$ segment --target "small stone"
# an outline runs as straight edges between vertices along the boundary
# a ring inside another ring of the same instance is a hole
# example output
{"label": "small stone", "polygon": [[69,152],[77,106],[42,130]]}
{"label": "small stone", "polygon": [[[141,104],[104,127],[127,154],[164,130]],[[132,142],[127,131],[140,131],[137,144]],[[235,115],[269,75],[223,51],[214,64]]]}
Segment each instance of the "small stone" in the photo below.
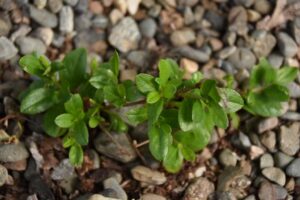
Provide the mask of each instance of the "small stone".
{"label": "small stone", "polygon": [[75,21],[74,19],[75,25],[75,30],[78,31],[82,31],[90,28],[92,24],[90,17],[86,14],[82,14],[80,15],[75,17]]}
{"label": "small stone", "polygon": [[92,49],[94,45],[96,45],[102,42],[105,38],[105,33],[103,32],[98,32],[94,30],[85,30],[76,35],[76,36],[74,39],[75,47],[78,48],[83,47],[88,49]]}
{"label": "small stone", "polygon": [[146,194],[145,194],[141,196],[141,200],[168,200],[164,197],[156,194],[148,193]]}
{"label": "small stone", "polygon": [[274,162],[273,158],[271,154],[265,154],[261,156],[260,159],[260,168],[263,169],[268,167],[272,167],[274,166]]}
{"label": "small stone", "polygon": [[47,0],[34,0],[34,4],[38,9],[42,9],[46,6],[47,2]]}
{"label": "small stone", "polygon": [[55,34],[52,42],[52,45],[58,48],[62,47],[64,43],[65,39],[65,37],[61,35]]}
{"label": "small stone", "polygon": [[294,158],[286,154],[279,151],[277,152],[276,152],[274,156],[275,166],[276,166],[280,168],[285,168]]}
{"label": "small stone", "polygon": [[115,26],[113,27],[111,32],[109,36],[109,40],[110,44],[117,48],[122,52],[125,53],[131,50],[132,50],[136,49],[141,38],[141,34],[140,33],[137,25],[133,18],[129,17],[125,17]]}
{"label": "small stone", "polygon": [[88,11],[88,5],[89,1],[85,0],[79,0],[75,7],[75,11],[77,11],[77,12],[82,14],[83,13],[87,13]]}
{"label": "small stone", "polygon": [[248,196],[244,199],[242,200],[256,200],[256,199],[255,195],[250,195]]}
{"label": "small stone", "polygon": [[262,173],[265,177],[274,182],[282,186],[284,186],[286,181],[286,177],[284,173],[280,168],[273,167],[270,167],[263,169]]}
{"label": "small stone", "polygon": [[279,146],[281,151],[291,156],[295,155],[298,151],[300,147],[299,129],[300,125],[299,123],[293,123],[290,127],[282,126],[280,127],[279,138]]}
{"label": "small stone", "polygon": [[30,31],[31,33],[32,28],[30,26],[26,25],[20,25],[18,29],[14,32],[11,34],[10,39],[11,42],[15,42],[15,40],[19,37],[26,36]]}
{"label": "small stone", "polygon": [[193,73],[198,71],[199,69],[199,65],[195,62],[191,60],[186,58],[182,58],[180,61],[180,65],[183,69],[185,73],[184,76],[184,78],[188,79],[191,78],[191,77]]}
{"label": "small stone", "polygon": [[196,40],[195,32],[191,29],[184,29],[180,30],[177,30],[172,33],[170,37],[170,39],[173,45],[176,46],[183,46],[193,42]]}
{"label": "small stone", "polygon": [[278,69],[282,66],[283,62],[283,56],[280,55],[275,53],[273,53],[268,56],[268,60],[272,67],[273,67],[277,69]]}
{"label": "small stone", "polygon": [[40,39],[48,46],[51,44],[54,36],[54,33],[52,29],[50,28],[44,27],[40,27],[35,31],[35,35]]}
{"label": "small stone", "polygon": [[53,172],[51,174],[51,178],[54,180],[62,180],[67,179],[74,176],[76,174],[74,166],[70,163],[69,159],[63,159],[58,166],[54,168]]}
{"label": "small stone", "polygon": [[52,13],[58,13],[60,11],[63,6],[62,0],[47,0],[47,4],[49,8]]}
{"label": "small stone", "polygon": [[154,19],[152,18],[147,18],[143,20],[139,25],[140,30],[142,35],[145,37],[151,38],[154,37],[155,34],[157,29],[157,25]]}
{"label": "small stone", "polygon": [[21,54],[25,55],[33,52],[37,52],[39,54],[45,54],[46,50],[46,46],[45,45],[41,40],[31,37],[21,37],[16,40],[16,43],[19,47]]}
{"label": "small stone", "polygon": [[74,14],[72,8],[69,6],[63,6],[60,12],[59,19],[59,30],[64,33],[69,33],[73,31],[74,27]]}
{"label": "small stone", "polygon": [[225,59],[232,55],[233,54],[234,54],[237,49],[235,46],[229,46],[231,47],[227,47],[223,49],[219,52],[218,57],[221,59]]}
{"label": "small stone", "polygon": [[[259,191],[258,192],[258,196],[260,200],[270,200],[285,199],[287,195],[287,190],[284,188],[278,185],[269,183],[268,181],[263,181],[260,185]],[[271,191],[273,192],[270,192]]]}
{"label": "small stone", "polygon": [[89,9],[93,14],[98,15],[103,13],[103,7],[101,3],[102,2],[96,1],[90,1],[89,5]]}
{"label": "small stone", "polygon": [[229,56],[228,61],[232,63],[235,67],[235,68],[240,69],[247,68],[245,69],[250,69],[254,66],[256,62],[256,58],[252,51],[246,48],[238,48],[233,54]]}
{"label": "small stone", "polygon": [[276,127],[277,127],[277,126],[279,122],[279,121],[277,117],[269,117],[271,118],[267,118],[260,121],[258,125],[258,133],[262,133],[266,131],[271,130]]}
{"label": "small stone", "polygon": [[161,12],[162,8],[163,7],[159,4],[154,4],[156,5],[152,6],[148,12],[148,13],[150,16],[155,18],[159,16]]}
{"label": "small stone", "polygon": [[218,13],[214,11],[210,10],[207,10],[205,13],[204,18],[208,20],[212,25],[212,28],[218,31],[222,31],[225,28],[226,22],[225,18]]}
{"label": "small stone", "polygon": [[299,45],[300,43],[300,17],[297,17],[293,20],[292,25],[292,32],[295,40]]}
{"label": "small stone", "polygon": [[199,177],[188,186],[185,192],[184,198],[182,199],[187,200],[204,200],[208,199],[209,195],[215,191],[215,189],[214,184],[207,179],[208,178]]}
{"label": "small stone", "polygon": [[17,2],[9,0],[1,0],[0,3],[0,8],[1,8],[6,11],[10,11],[14,9],[16,9],[17,5],[16,7],[16,3],[20,3],[18,2]]}
{"label": "small stone", "polygon": [[193,23],[194,21],[194,15],[192,10],[191,7],[185,7],[184,14],[184,23],[187,25],[189,25]]}
{"label": "small stone", "polygon": [[96,16],[95,18],[93,18],[92,22],[92,26],[94,27],[103,29],[107,28],[108,24],[109,24],[109,20],[106,16],[100,15]]}
{"label": "small stone", "polygon": [[9,39],[8,41],[8,38],[1,36],[0,39],[0,61],[3,61],[8,60],[12,58],[17,55],[18,51],[16,47],[14,45]]}
{"label": "small stone", "polygon": [[300,96],[300,85],[294,82],[290,82],[292,83],[288,84],[289,93],[290,97],[295,98],[299,98]]}
{"label": "small stone", "polygon": [[9,19],[9,16],[4,14],[1,14],[0,12],[0,36],[7,36],[9,33],[11,29],[11,23]]}
{"label": "small stone", "polygon": [[242,132],[240,130],[238,137],[239,140],[242,147],[247,149],[251,147],[251,142],[248,136]]}
{"label": "small stone", "polygon": [[224,149],[220,154],[219,156],[219,160],[222,165],[226,167],[229,166],[236,166],[237,162],[237,155],[235,153],[228,149]]}
{"label": "small stone", "polygon": [[247,11],[247,17],[249,22],[256,22],[261,19],[261,14],[258,12],[254,10],[250,9],[248,10]]}
{"label": "small stone", "polygon": [[174,49],[174,53],[178,53],[180,56],[185,57],[198,62],[203,63],[207,62],[208,61],[210,57],[209,54],[208,54],[202,50],[195,49],[189,46],[185,46],[178,48]]}
{"label": "small stone", "polygon": [[286,169],[286,173],[288,176],[295,177],[300,177],[300,158],[297,158],[295,159],[288,165]]}
{"label": "small stone", "polygon": [[232,31],[228,31],[225,35],[223,41],[225,41],[229,46],[233,46],[235,43],[237,36],[237,34],[236,33]]}
{"label": "small stone", "polygon": [[149,66],[151,59],[151,54],[150,56],[149,52],[141,50],[136,50],[138,51],[132,51],[128,54],[127,58],[131,63],[139,68],[147,68],[147,66]]}
{"label": "small stone", "polygon": [[119,10],[118,9],[114,9],[110,12],[109,17],[110,20],[112,25],[114,25],[118,22],[123,18],[124,18],[124,14]]}
{"label": "small stone", "polygon": [[254,5],[254,9],[260,13],[264,15],[270,13],[270,12],[272,8],[272,7],[271,3],[267,0],[258,0],[260,1],[255,1]]}
{"label": "small stone", "polygon": [[212,38],[209,40],[210,46],[211,46],[213,51],[217,51],[221,49],[222,49],[223,45],[222,41],[216,38]]}
{"label": "small stone", "polygon": [[53,14],[44,9],[38,9],[33,6],[30,6],[29,13],[30,13],[30,17],[39,24],[46,27],[55,28],[57,26],[58,22],[56,15]]}
{"label": "small stone", "polygon": [[116,195],[118,199],[125,200],[129,199],[128,198],[126,192],[124,190],[119,184],[115,178],[111,177],[112,178],[109,178],[103,181],[104,188],[107,189],[109,188],[114,190],[116,191]]}
{"label": "small stone", "polygon": [[127,0],[127,9],[129,13],[129,14],[134,15],[135,15],[138,10],[139,6],[139,5],[141,2],[141,0]]}
{"label": "small stone", "polygon": [[266,147],[269,151],[274,152],[276,145],[276,136],[275,132],[272,131],[268,131],[266,132],[260,136],[261,143]]}
{"label": "small stone", "polygon": [[165,183],[167,179],[166,180],[165,174],[157,171],[155,171],[149,168],[142,166],[139,165],[131,169],[131,173],[134,179],[138,180],[138,181],[153,185],[160,185]]}
{"label": "small stone", "polygon": [[71,6],[75,6],[78,2],[78,0],[64,0],[64,2]]}
{"label": "small stone", "polygon": [[263,154],[264,154],[264,150],[261,148],[257,146],[253,145],[251,145],[250,150],[250,156],[251,160],[253,160],[259,157]]}
{"label": "small stone", "polygon": [[242,5],[247,8],[251,7],[254,3],[254,0],[234,0],[234,2],[238,5]]}
{"label": "small stone", "polygon": [[2,165],[0,165],[0,187],[4,185],[5,184],[7,179],[8,179],[9,173],[8,175],[8,170]]}
{"label": "small stone", "polygon": [[[109,157],[122,162],[125,163],[129,162],[135,159],[137,155],[130,142],[126,134],[122,133],[111,133],[111,135],[114,139],[119,145],[115,144],[111,139],[110,137],[103,133],[98,135],[94,141],[94,145],[97,151]],[[120,146],[121,143],[122,146]]]}
{"label": "small stone", "polygon": [[16,144],[6,144],[0,145],[0,161],[3,162],[15,162],[27,159],[29,156],[29,154],[23,143],[20,143]]}
{"label": "small stone", "polygon": [[250,40],[250,46],[251,46],[253,51],[258,58],[263,57],[265,57],[269,55],[275,46],[276,44],[276,39],[272,34],[262,30],[255,30],[252,34]]}
{"label": "small stone", "polygon": [[287,57],[292,57],[296,55],[298,51],[298,47],[294,40],[286,33],[284,32],[280,32],[278,35],[278,43],[279,49],[282,54]]}
{"label": "small stone", "polygon": [[300,113],[296,112],[291,112],[289,111],[287,112],[281,116],[279,117],[282,119],[288,120],[291,121],[300,121]]}

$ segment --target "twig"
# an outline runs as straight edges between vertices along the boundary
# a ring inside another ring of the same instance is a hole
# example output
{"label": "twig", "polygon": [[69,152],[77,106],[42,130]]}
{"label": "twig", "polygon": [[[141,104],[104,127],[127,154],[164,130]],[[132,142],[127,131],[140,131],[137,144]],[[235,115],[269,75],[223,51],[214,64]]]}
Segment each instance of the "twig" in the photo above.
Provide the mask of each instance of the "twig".
{"label": "twig", "polygon": [[136,145],[138,145],[136,140],[133,141],[133,146],[139,158],[140,158],[144,165],[147,165],[146,161],[144,157],[140,152],[138,149],[138,146]]}
{"label": "twig", "polygon": [[10,114],[8,115],[7,115],[4,117],[0,119],[0,123],[1,123],[7,120],[17,118],[29,121],[28,119],[23,116],[22,116],[18,114]]}
{"label": "twig", "polygon": [[149,143],[149,140],[146,140],[140,143],[136,143],[135,146],[137,148],[138,148],[145,145]]}

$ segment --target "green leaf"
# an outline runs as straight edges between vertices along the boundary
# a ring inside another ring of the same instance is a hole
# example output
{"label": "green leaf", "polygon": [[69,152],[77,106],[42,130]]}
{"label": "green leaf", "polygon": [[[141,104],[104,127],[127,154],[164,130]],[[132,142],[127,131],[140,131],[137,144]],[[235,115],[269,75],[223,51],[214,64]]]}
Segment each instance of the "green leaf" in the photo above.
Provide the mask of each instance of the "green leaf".
{"label": "green leaf", "polygon": [[164,159],[168,152],[168,148],[171,143],[172,143],[171,128],[168,124],[160,124],[162,125],[152,126],[150,129],[149,134],[149,138],[150,142],[149,147],[151,152],[155,159],[160,160],[160,161]]}
{"label": "green leaf", "polygon": [[161,98],[160,94],[156,91],[151,91],[153,92],[148,93],[147,98],[147,103],[151,104],[155,103]]}
{"label": "green leaf", "polygon": [[121,117],[114,113],[110,113],[110,119],[111,125],[111,129],[119,133],[122,133],[127,132],[128,128],[128,127],[125,123],[121,118]]}
{"label": "green leaf", "polygon": [[72,126],[74,122],[74,117],[73,115],[68,113],[63,113],[65,114],[62,114],[56,117],[55,120],[56,125],[62,128],[68,128]]}
{"label": "green leaf", "polygon": [[113,55],[110,59],[109,62],[111,66],[111,69],[115,75],[116,76],[118,76],[119,72],[119,56],[116,50]]}
{"label": "green leaf", "polygon": [[28,88],[24,91],[22,91],[18,97],[18,100],[22,101],[28,94],[34,90],[41,88],[44,88],[45,86],[45,84],[43,80],[37,80],[33,82],[32,82]]}
{"label": "green leaf", "polygon": [[141,73],[136,76],[136,81],[137,87],[142,93],[153,92],[151,91],[156,91],[155,83],[154,81],[154,77],[150,75]]}
{"label": "green leaf", "polygon": [[281,85],[286,85],[291,82],[296,78],[298,73],[298,69],[295,67],[284,67],[282,68],[277,71],[277,75],[276,82],[277,83]]}
{"label": "green leaf", "polygon": [[97,89],[103,88],[104,86],[109,85],[115,84],[117,83],[117,79],[114,74],[112,70],[103,68],[98,68],[96,72],[89,80],[90,84]]}
{"label": "green leaf", "polygon": [[25,96],[21,103],[21,105],[20,109],[22,113],[29,114],[37,114],[45,111],[51,107],[56,103],[57,103],[57,94],[54,89],[48,88],[40,88],[33,90]]}
{"label": "green leaf", "polygon": [[46,112],[43,116],[43,121],[42,125],[45,132],[49,135],[53,137],[57,137],[63,135],[65,131],[65,129],[63,129],[56,125],[55,120],[56,117],[61,114],[64,113],[64,108],[62,104],[58,104],[60,105],[55,105],[48,110]]}
{"label": "green leaf", "polygon": [[184,158],[188,161],[194,162],[193,161],[195,160],[196,156],[193,150],[186,146],[184,146],[181,144],[178,145],[178,146]]}
{"label": "green leaf", "polygon": [[158,66],[159,70],[159,82],[160,86],[165,86],[168,81],[168,80],[172,74],[173,72],[172,68],[168,59],[161,59],[159,62]]}
{"label": "green leaf", "polygon": [[211,135],[209,131],[199,125],[197,125],[197,126],[194,130],[186,132],[182,131],[179,131],[174,134],[174,136],[175,140],[179,142],[184,146],[189,148],[194,151],[198,151],[202,149],[209,143],[210,139],[210,135]]}
{"label": "green leaf", "polygon": [[101,120],[99,117],[93,116],[91,117],[90,118],[88,123],[90,128],[96,128]]}
{"label": "green leaf", "polygon": [[169,99],[173,98],[175,94],[177,89],[174,85],[170,84],[169,84],[165,86],[163,90],[163,93],[164,97]]}
{"label": "green leaf", "polygon": [[221,106],[216,103],[212,101],[209,102],[209,107],[211,114],[213,120],[216,125],[217,126],[224,129],[228,127],[228,119],[227,115],[225,111]]}
{"label": "green leaf", "polygon": [[177,146],[171,145],[170,145],[168,149],[168,153],[164,160],[163,161],[163,165],[168,172],[174,173],[178,172],[181,168],[183,163],[183,156],[181,152],[178,148]]}
{"label": "green leaf", "polygon": [[75,144],[76,144],[76,142],[74,138],[69,136],[68,133],[63,139],[63,147],[66,148],[70,147]]}
{"label": "green leaf", "polygon": [[219,93],[221,97],[220,105],[224,108],[227,113],[234,112],[238,111],[239,110],[243,107],[244,103],[243,99],[240,95],[239,93],[232,89],[228,88],[218,88]]}
{"label": "green leaf", "polygon": [[81,146],[77,144],[75,144],[71,146],[69,153],[69,158],[72,165],[79,166],[83,163],[83,151]]}
{"label": "green leaf", "polygon": [[149,104],[147,105],[147,109],[148,121],[150,126],[157,121],[163,109],[163,106],[164,102],[161,98],[160,100],[153,104]]}
{"label": "green leaf", "polygon": [[203,121],[203,119],[205,116],[205,114],[203,106],[201,102],[200,101],[196,101],[193,103],[192,112],[192,118],[193,122],[197,122],[195,123],[199,122],[198,123]]}
{"label": "green leaf", "polygon": [[196,84],[200,82],[204,77],[204,76],[201,72],[197,71],[198,72],[194,72],[192,75],[192,76],[191,80],[193,84]]}
{"label": "green leaf", "polygon": [[19,65],[21,66],[23,70],[30,74],[38,76],[42,76],[42,73],[43,75],[45,69],[44,68],[42,64],[36,55],[32,54],[28,55],[26,55],[22,57],[19,61]]}
{"label": "green leaf", "polygon": [[168,124],[174,129],[179,128],[178,117],[178,109],[164,109],[161,114],[161,119],[162,117],[163,122]]}
{"label": "green leaf", "polygon": [[125,89],[123,85],[121,84],[119,85],[115,85],[105,86],[103,92],[104,90],[104,96],[106,100],[107,100],[114,105],[118,107],[122,106],[125,102],[126,98]]}
{"label": "green leaf", "polygon": [[76,94],[72,95],[70,99],[64,104],[65,108],[66,111],[71,114],[75,116],[79,116],[78,117],[82,115],[81,113],[83,113],[83,102],[81,96],[79,94]]}
{"label": "green leaf", "polygon": [[82,120],[78,120],[80,121],[75,122],[73,126],[72,125],[70,132],[71,130],[71,135],[75,138],[76,142],[81,145],[87,145],[88,143],[88,137],[89,139],[88,131],[87,127],[84,121]]}
{"label": "green leaf", "polygon": [[251,72],[250,77],[250,84],[249,82],[250,88],[253,88],[259,86],[266,86],[266,85],[274,83],[276,80],[276,71],[268,62],[265,58],[262,58],[259,63],[259,64],[254,67]]}
{"label": "green leaf", "polygon": [[136,86],[133,82],[134,81],[128,80],[126,80],[122,82],[123,85],[125,89],[126,96],[126,100],[129,101],[136,101],[142,98],[143,96],[139,91]]}
{"label": "green leaf", "polygon": [[137,107],[132,109],[128,112],[127,113],[128,120],[129,120],[131,124],[135,126],[147,120],[148,116],[147,115],[147,111],[146,107]]}
{"label": "green leaf", "polygon": [[221,99],[217,90],[216,82],[217,81],[213,80],[208,79],[210,80],[205,80],[202,84],[200,90],[202,96],[206,98],[207,97],[209,96],[210,97],[216,102],[219,102],[220,100]]}
{"label": "green leaf", "polygon": [[60,71],[60,80],[64,81],[67,84],[73,89],[79,86],[85,79],[86,74],[87,58],[87,54],[85,49],[83,48],[78,48],[67,54],[63,60],[64,65],[64,69]]}
{"label": "green leaf", "polygon": [[184,131],[188,131],[193,129],[194,127],[194,125],[192,117],[192,112],[194,100],[187,98],[183,100],[179,108],[178,119],[179,124],[181,129]]}

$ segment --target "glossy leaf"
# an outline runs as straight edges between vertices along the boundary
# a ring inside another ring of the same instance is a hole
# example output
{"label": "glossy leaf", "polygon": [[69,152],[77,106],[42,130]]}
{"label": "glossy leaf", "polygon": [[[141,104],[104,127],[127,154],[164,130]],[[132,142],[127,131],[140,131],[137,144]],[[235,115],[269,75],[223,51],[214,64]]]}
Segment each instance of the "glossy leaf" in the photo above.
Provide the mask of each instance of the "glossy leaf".
{"label": "glossy leaf", "polygon": [[128,112],[127,113],[128,120],[129,120],[131,124],[135,126],[147,120],[148,116],[147,115],[147,111],[146,107],[137,107],[132,109]]}
{"label": "glossy leaf", "polygon": [[81,146],[77,144],[75,144],[71,146],[69,153],[69,157],[71,164],[75,165],[76,166],[80,166],[83,162],[83,151]]}
{"label": "glossy leaf", "polygon": [[72,95],[70,99],[64,104],[65,108],[65,110],[69,113],[74,115],[75,116],[79,116],[83,111],[83,102],[81,96],[78,94],[74,94],[76,95]]}
{"label": "glossy leaf", "polygon": [[70,130],[72,135],[75,139],[78,144],[82,145],[86,145],[88,144],[88,140],[89,136],[87,127],[84,121],[82,120],[80,120],[75,123],[74,124],[71,128],[71,130]]}
{"label": "glossy leaf", "polygon": [[183,163],[183,156],[181,152],[178,148],[177,146],[171,145],[170,145],[168,149],[168,153],[164,160],[163,161],[163,165],[168,172],[174,173],[178,172],[181,168]]}
{"label": "glossy leaf", "polygon": [[59,104],[61,105],[55,105],[46,112],[43,116],[43,121],[42,125],[45,132],[49,135],[53,137],[57,137],[62,135],[65,131],[65,130],[56,125],[55,120],[56,117],[64,112],[64,108],[63,105]]}
{"label": "glossy leaf", "polygon": [[151,91],[153,92],[148,93],[147,98],[147,103],[152,104],[157,102],[161,98],[160,94],[156,91]]}
{"label": "glossy leaf", "polygon": [[228,88],[218,88],[219,93],[221,98],[221,102],[220,100],[221,105],[225,110],[227,113],[234,112],[238,111],[239,110],[243,107],[244,103],[243,99],[240,95],[239,93],[232,89]]}
{"label": "glossy leaf", "polygon": [[68,113],[63,113],[65,114],[62,114],[56,117],[55,120],[56,125],[62,128],[68,128],[72,126],[74,122],[74,117],[73,115]]}
{"label": "glossy leaf", "polygon": [[44,68],[42,64],[38,58],[39,57],[33,54],[23,56],[19,61],[19,64],[22,68],[25,71],[30,74],[38,76],[42,76],[42,73],[43,75],[45,69]]}
{"label": "glossy leaf", "polygon": [[160,99],[160,100],[153,104],[148,104],[147,107],[148,123],[149,121],[150,126],[157,121],[163,109],[163,105],[164,103],[162,99]]}
{"label": "glossy leaf", "polygon": [[137,87],[142,93],[153,92],[151,91],[156,91],[155,83],[154,81],[154,77],[150,75],[141,73],[142,74],[140,74],[136,76],[136,81]]}
{"label": "glossy leaf", "polygon": [[276,82],[277,83],[281,85],[286,85],[291,82],[297,77],[298,73],[298,69],[295,67],[284,67],[282,68],[277,71],[277,75]]}
{"label": "glossy leaf", "polygon": [[181,104],[179,108],[178,116],[178,120],[180,127],[183,131],[188,131],[193,129],[194,127],[194,125],[192,117],[192,112],[194,100],[190,99],[184,99]]}

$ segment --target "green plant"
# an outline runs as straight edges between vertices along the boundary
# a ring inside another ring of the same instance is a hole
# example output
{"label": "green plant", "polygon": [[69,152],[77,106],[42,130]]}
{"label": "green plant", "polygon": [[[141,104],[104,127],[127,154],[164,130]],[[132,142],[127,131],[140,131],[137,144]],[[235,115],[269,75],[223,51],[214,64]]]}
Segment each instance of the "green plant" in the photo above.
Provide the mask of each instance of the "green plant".
{"label": "green plant", "polygon": [[[275,116],[280,114],[282,102],[287,101],[289,97],[286,85],[297,76],[297,68],[285,67],[278,70],[273,69],[264,58],[252,71],[248,89],[244,91],[242,96],[230,86],[233,79],[228,79],[227,87],[223,87],[214,80],[205,79],[200,72],[195,72],[190,80],[183,79],[183,72],[172,59],[161,59],[158,64],[159,73],[158,77],[142,73],[136,76],[135,82],[127,80],[120,82],[118,78],[119,74],[119,58],[116,51],[107,63],[98,63],[93,60],[90,64],[90,72],[87,72],[87,57],[85,49],[76,49],[65,56],[62,62],[51,62],[44,56],[39,56],[35,54],[23,56],[20,60],[20,66],[28,73],[38,77],[30,86],[21,96],[21,112],[28,114],[44,113],[43,118],[43,127],[46,133],[54,137],[63,137],[63,147],[70,148],[69,153],[70,161],[75,165],[80,165],[83,161],[83,153],[82,146],[87,145],[89,140],[88,128],[98,128],[119,132],[126,132],[128,125],[135,126],[144,122],[148,123],[149,146],[151,152],[156,159],[162,162],[164,167],[170,172],[177,172],[181,167],[184,159],[192,162],[195,158],[195,153],[203,148],[208,144],[213,127],[227,128],[229,123],[228,114],[235,122],[237,118],[236,112],[242,108],[245,100],[245,109],[254,115],[269,116]],[[125,117],[117,114],[116,110],[128,106],[133,106]]]}

